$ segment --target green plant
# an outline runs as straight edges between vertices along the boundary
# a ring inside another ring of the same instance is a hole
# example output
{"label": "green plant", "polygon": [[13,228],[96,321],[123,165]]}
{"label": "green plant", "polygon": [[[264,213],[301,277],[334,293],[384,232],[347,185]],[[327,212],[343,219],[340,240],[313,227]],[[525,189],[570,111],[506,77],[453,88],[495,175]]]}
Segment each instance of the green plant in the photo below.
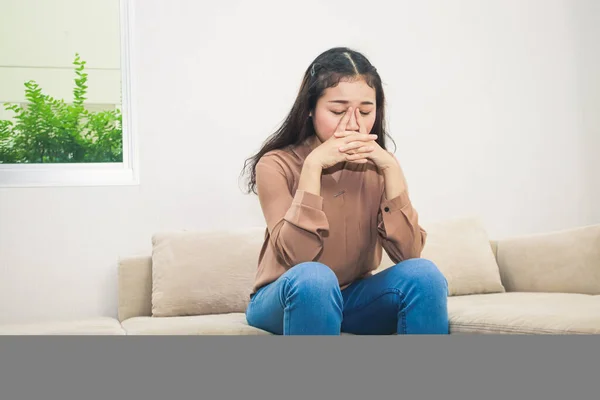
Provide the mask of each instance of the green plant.
{"label": "green plant", "polygon": [[5,109],[14,112],[14,120],[0,120],[0,163],[79,163],[122,162],[122,116],[120,110],[93,112],[85,109],[84,103],[86,99],[88,74],[84,72],[85,63],[77,53],[74,62],[76,75],[73,93],[73,103],[69,104],[45,94],[35,81],[25,82],[25,96],[28,102],[25,107],[15,104],[5,104]]}

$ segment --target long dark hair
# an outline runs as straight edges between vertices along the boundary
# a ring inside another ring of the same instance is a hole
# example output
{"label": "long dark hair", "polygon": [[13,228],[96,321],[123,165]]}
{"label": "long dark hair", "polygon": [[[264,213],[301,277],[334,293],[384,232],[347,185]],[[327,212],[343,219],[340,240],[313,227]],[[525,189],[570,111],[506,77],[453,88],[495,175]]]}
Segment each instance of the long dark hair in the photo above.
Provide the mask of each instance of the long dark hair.
{"label": "long dark hair", "polygon": [[369,86],[375,89],[376,95],[376,117],[374,125],[370,133],[377,134],[376,142],[385,149],[385,136],[389,136],[385,128],[385,99],[381,79],[376,69],[363,54],[345,47],[336,47],[321,53],[306,70],[296,99],[289,113],[279,129],[266,139],[261,148],[256,154],[245,161],[242,175],[248,173],[247,193],[256,193],[256,165],[262,156],[271,151],[297,145],[309,137],[315,135],[313,123],[309,115],[315,108],[318,100],[327,88],[334,87],[344,78],[363,78]]}

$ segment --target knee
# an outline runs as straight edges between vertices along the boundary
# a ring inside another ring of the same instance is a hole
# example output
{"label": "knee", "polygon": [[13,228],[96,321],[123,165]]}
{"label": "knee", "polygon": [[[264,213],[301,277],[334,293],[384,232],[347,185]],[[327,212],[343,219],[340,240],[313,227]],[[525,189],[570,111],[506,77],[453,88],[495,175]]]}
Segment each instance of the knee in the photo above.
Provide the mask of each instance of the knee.
{"label": "knee", "polygon": [[444,296],[448,296],[448,284],[447,280],[436,265],[432,261],[421,258],[417,258],[404,261],[392,267],[393,271],[392,273],[398,276],[398,279],[410,282],[416,289],[430,292],[432,294],[439,294]]}
{"label": "knee", "polygon": [[315,262],[305,262],[292,267],[286,274],[291,287],[294,292],[304,295],[308,295],[313,294],[317,296],[340,291],[338,279],[334,272],[327,266],[321,263]]}

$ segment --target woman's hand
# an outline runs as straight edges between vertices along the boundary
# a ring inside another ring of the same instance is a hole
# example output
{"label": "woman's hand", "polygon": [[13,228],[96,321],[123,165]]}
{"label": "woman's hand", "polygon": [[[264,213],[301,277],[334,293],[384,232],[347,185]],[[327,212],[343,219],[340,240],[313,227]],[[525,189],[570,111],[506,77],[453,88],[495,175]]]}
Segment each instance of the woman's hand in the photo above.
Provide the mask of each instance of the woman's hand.
{"label": "woman's hand", "polygon": [[[346,132],[336,130],[333,136],[340,138],[346,138],[350,137],[348,142],[340,147],[339,151],[346,153],[348,161],[363,160],[366,158],[371,159],[382,172],[391,167],[398,166],[396,159],[392,154],[382,148],[377,142],[373,141],[367,145],[373,149],[367,152],[364,150],[365,144],[360,138],[367,134],[365,125],[362,120],[362,116],[358,108],[354,110],[356,116],[356,120],[359,127],[359,133],[354,133],[354,137]],[[368,135],[373,137],[377,138],[377,135]],[[348,113],[352,112],[351,108],[347,112]]]}
{"label": "woman's hand", "polygon": [[[376,148],[380,148],[375,141],[378,135],[371,135],[367,134],[365,129],[359,133],[352,131],[345,131],[353,109],[349,108],[341,120],[332,136],[311,152],[306,161],[310,163],[314,163],[324,169],[328,168],[342,162],[346,161],[358,163],[364,163],[368,162],[368,157]],[[351,143],[353,152],[352,155],[341,149],[350,145]]]}

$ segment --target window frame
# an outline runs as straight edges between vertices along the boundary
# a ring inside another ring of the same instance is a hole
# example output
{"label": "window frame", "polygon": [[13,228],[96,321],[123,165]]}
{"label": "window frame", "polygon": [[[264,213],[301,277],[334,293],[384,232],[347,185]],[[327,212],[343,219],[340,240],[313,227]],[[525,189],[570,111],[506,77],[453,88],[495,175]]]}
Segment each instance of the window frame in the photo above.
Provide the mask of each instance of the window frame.
{"label": "window frame", "polygon": [[49,163],[0,164],[0,188],[13,187],[45,187],[68,186],[100,186],[139,185],[139,158],[137,129],[134,118],[136,114],[133,101],[134,85],[131,72],[133,67],[132,57],[133,19],[133,0],[119,0],[120,15],[121,93],[122,100],[121,104],[123,141],[123,163]]}

